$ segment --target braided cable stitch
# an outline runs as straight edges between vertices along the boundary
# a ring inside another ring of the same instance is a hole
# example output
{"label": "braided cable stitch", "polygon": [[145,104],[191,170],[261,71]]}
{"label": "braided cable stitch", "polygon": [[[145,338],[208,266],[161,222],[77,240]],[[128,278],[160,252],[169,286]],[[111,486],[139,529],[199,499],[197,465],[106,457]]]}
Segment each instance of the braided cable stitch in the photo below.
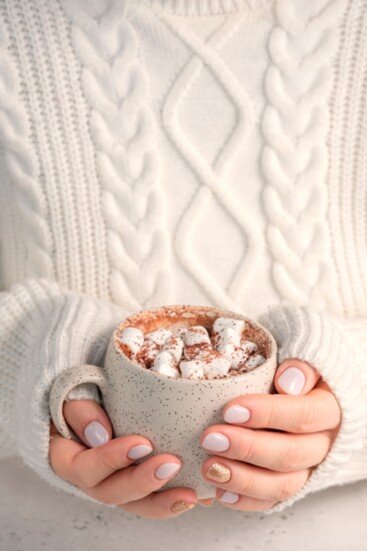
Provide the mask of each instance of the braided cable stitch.
{"label": "braided cable stitch", "polygon": [[1,2],[0,7],[0,121],[0,143],[4,153],[5,164],[13,183],[18,208],[21,214],[19,218],[24,227],[24,235],[27,235],[27,255],[25,261],[25,271],[27,276],[54,278],[54,269],[51,256],[52,244],[52,238],[46,219],[46,201],[39,184],[39,165],[37,157],[29,145],[31,143],[29,123],[24,106],[20,97],[20,78],[16,69],[16,64],[10,53],[10,36],[7,27],[7,17],[5,4]]}
{"label": "braided cable stitch", "polygon": [[138,57],[138,42],[136,32],[128,18],[127,2],[122,0],[84,0],[75,4],[72,0],[61,0],[63,7],[73,21],[73,41],[76,52],[83,66],[83,89],[91,108],[91,132],[97,148],[97,164],[101,180],[103,213],[107,227],[107,243],[111,269],[110,286],[113,301],[129,310],[137,310],[172,301],[173,281],[169,259],[169,235],[165,223],[165,198],[159,186],[159,168],[153,115],[150,109],[146,74]]}
{"label": "braided cable stitch", "polygon": [[[223,308],[236,309],[245,295],[250,281],[255,275],[261,247],[261,241],[257,231],[254,217],[228,189],[226,177],[233,161],[250,135],[256,120],[256,113],[254,105],[235,77],[227,68],[220,55],[220,50],[242,23],[244,15],[221,23],[204,43],[183,26],[172,22],[169,18],[160,16],[162,20],[191,50],[188,60],[167,95],[163,106],[162,119],[164,129],[184,161],[196,174],[200,183],[192,200],[181,219],[174,237],[175,248],[177,255],[188,272],[196,280],[212,302]],[[189,92],[195,81],[203,70],[209,70],[218,85],[226,92],[227,98],[236,111],[237,117],[229,139],[226,139],[213,163],[207,161],[204,157],[193,145],[180,124],[179,109],[181,102],[189,100]],[[210,199],[215,199],[227,212],[241,233],[247,247],[229,283],[225,289],[217,282],[215,277],[196,253],[194,235],[197,223],[209,207]]]}
{"label": "braided cable stitch", "polygon": [[310,0],[301,6],[286,0],[279,0],[274,7],[277,23],[269,37],[269,52],[271,61],[265,77],[265,89],[267,104],[263,114],[262,127],[266,143],[263,150],[261,162],[266,181],[262,196],[264,209],[268,220],[267,239],[272,260],[272,275],[275,286],[283,299],[295,305],[307,305],[321,311],[327,308],[334,314],[340,314],[339,298],[336,294],[336,277],[326,259],[330,257],[326,252],[329,248],[329,238],[326,223],[328,197],[326,184],[327,158],[326,134],[329,127],[328,98],[332,85],[332,59],[337,43],[336,22],[344,7],[345,0]]}

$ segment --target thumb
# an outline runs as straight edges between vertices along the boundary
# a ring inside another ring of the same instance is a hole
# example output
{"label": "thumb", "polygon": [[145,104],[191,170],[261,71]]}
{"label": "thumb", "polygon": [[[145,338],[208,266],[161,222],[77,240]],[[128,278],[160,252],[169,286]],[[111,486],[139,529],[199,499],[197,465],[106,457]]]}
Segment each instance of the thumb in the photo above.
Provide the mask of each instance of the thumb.
{"label": "thumb", "polygon": [[63,411],[66,422],[83,443],[90,447],[96,447],[104,444],[113,437],[113,430],[108,416],[104,409],[93,400],[74,400],[63,403]]}
{"label": "thumb", "polygon": [[277,392],[281,394],[300,395],[304,395],[314,388],[320,379],[320,375],[316,369],[306,362],[295,358],[284,360],[278,367],[274,380],[274,382]]}

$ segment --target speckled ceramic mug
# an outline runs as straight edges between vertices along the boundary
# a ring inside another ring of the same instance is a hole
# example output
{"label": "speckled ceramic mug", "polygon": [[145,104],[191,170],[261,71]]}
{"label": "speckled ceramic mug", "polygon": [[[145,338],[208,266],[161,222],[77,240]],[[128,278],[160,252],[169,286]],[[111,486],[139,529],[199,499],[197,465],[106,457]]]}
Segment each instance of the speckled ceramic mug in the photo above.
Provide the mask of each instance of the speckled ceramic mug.
{"label": "speckled ceramic mug", "polygon": [[[273,381],[277,365],[277,347],[273,336],[262,326],[247,316],[210,307],[179,305],[173,305],[139,312],[125,319],[113,332],[107,350],[103,368],[91,365],[82,365],[67,370],[58,376],[51,389],[49,405],[52,419],[58,431],[65,437],[80,441],[76,435],[70,432],[62,413],[63,403],[70,390],[79,384],[89,382],[97,384],[101,390],[104,408],[109,416],[115,437],[136,434],[147,437],[154,445],[154,450],[150,456],[162,453],[172,453],[182,460],[181,470],[172,480],[167,482],[159,491],[175,487],[189,487],[195,490],[200,500],[215,497],[215,487],[206,482],[201,473],[202,462],[209,454],[201,448],[200,439],[203,430],[214,424],[223,423],[222,410],[229,400],[239,396],[254,393],[274,393]],[[215,379],[170,378],[136,364],[124,354],[119,345],[119,336],[128,325],[138,327],[144,334],[159,328],[175,328],[202,325],[211,330],[214,320],[218,317],[246,320],[244,335],[259,346],[259,352],[266,358],[265,362],[251,371],[228,377]],[[143,457],[137,464],[147,459]]]}

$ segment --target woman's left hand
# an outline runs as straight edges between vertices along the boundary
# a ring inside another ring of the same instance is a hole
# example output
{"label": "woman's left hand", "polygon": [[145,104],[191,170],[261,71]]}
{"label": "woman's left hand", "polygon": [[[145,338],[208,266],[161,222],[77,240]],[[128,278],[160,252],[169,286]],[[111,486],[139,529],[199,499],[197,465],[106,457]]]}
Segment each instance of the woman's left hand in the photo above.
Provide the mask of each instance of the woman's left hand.
{"label": "woman's left hand", "polygon": [[[279,394],[253,394],[240,396],[227,403],[223,411],[225,424],[212,425],[203,432],[200,443],[208,453],[216,453],[203,462],[202,473],[206,480],[217,487],[216,498],[223,504],[233,509],[245,511],[260,511],[270,509],[277,503],[285,500],[298,492],[304,485],[312,472],[326,457],[338,433],[341,419],[341,410],[334,395],[315,369],[307,363],[296,359],[287,359],[279,365],[274,380],[276,389]],[[249,420],[241,422],[240,415],[246,416],[246,411],[241,408],[247,408],[250,413]],[[228,499],[227,504],[220,500],[223,496]]]}

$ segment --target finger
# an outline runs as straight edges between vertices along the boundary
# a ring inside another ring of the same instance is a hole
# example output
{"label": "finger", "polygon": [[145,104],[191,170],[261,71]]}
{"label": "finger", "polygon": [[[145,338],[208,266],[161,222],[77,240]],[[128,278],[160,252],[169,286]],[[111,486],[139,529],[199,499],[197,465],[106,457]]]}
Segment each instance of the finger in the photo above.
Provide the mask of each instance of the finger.
{"label": "finger", "polygon": [[[251,394],[233,399],[226,405],[223,411],[224,420],[228,423],[245,426],[251,428],[260,428],[273,429],[296,433],[307,433],[335,429],[341,422],[341,411],[338,403],[333,393],[322,388],[315,388],[305,396],[292,396],[277,394],[270,395],[262,394]],[[240,423],[240,418],[249,420]]]}
{"label": "finger", "polygon": [[316,369],[306,362],[296,359],[285,359],[279,366],[275,375],[274,382],[277,392],[281,394],[300,395],[306,394],[315,387],[320,378],[320,375]]}
{"label": "finger", "polygon": [[255,466],[242,463],[217,456],[212,456],[204,461],[202,467],[202,475],[208,482],[226,491],[229,491],[254,498],[269,501],[282,501],[287,499],[299,491],[307,481],[312,471],[312,468],[289,473],[276,473],[272,471]]}
{"label": "finger", "polygon": [[237,510],[244,511],[254,511],[252,512],[268,510],[272,508],[278,502],[274,501],[269,501],[253,498],[246,496],[237,494],[233,492],[224,491],[218,488],[216,497],[220,504],[227,507]]}
{"label": "finger", "polygon": [[215,500],[215,498],[208,498],[206,499],[200,499],[198,500],[198,504],[205,507],[211,507]]}
{"label": "finger", "polygon": [[57,475],[66,480],[78,486],[93,487],[112,474],[131,465],[138,457],[145,457],[153,451],[152,445],[148,439],[139,435],[131,435],[112,439],[103,446],[88,449],[85,445],[63,437],[56,431],[52,423],[50,430],[51,436],[49,451],[50,464]]}
{"label": "finger", "polygon": [[74,400],[63,403],[63,412],[66,422],[78,437],[89,447],[96,447],[104,444],[113,438],[113,430],[108,416],[104,409],[93,400]]}
{"label": "finger", "polygon": [[161,488],[165,483],[174,478],[181,467],[181,463],[178,457],[167,454],[161,454],[150,458],[138,465],[133,465],[117,472],[104,480],[96,486],[91,488],[86,486],[82,488],[86,494],[106,504],[125,504],[129,502],[138,500]]}
{"label": "finger", "polygon": [[164,519],[178,516],[194,508],[198,501],[195,492],[189,488],[175,488],[164,491],[158,493],[154,492],[144,498],[124,504],[119,504],[118,507],[125,510],[150,519]]}
{"label": "finger", "polygon": [[[219,456],[252,464],[278,472],[290,472],[305,469],[319,464],[327,455],[332,443],[333,431],[327,431],[308,434],[291,434],[249,429],[241,427],[219,425],[215,425],[203,432],[201,444],[209,453],[213,452]],[[222,451],[217,451],[222,443]],[[223,448],[228,445],[227,450]]]}

